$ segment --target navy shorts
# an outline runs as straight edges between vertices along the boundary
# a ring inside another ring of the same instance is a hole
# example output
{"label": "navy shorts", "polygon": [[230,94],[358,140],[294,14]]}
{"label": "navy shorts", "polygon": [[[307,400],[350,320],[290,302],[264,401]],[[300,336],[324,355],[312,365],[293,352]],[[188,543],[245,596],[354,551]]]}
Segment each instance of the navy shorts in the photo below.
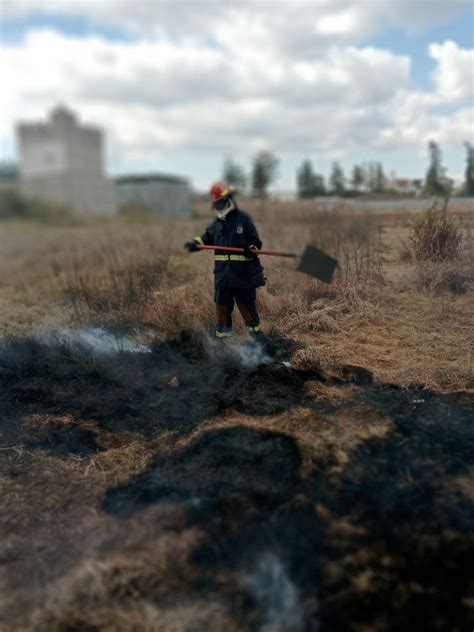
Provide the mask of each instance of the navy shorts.
{"label": "navy shorts", "polygon": [[238,304],[253,305],[256,301],[256,288],[231,288],[224,287],[215,289],[215,296],[214,300],[217,305],[226,305],[233,304],[234,300]]}

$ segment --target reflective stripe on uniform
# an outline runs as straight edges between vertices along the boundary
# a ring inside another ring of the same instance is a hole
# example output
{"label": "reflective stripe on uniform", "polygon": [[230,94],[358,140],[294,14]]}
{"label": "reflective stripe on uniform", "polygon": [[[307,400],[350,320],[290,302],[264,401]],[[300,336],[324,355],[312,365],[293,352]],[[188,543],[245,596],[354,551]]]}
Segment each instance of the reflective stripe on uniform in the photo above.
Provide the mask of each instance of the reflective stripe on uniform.
{"label": "reflective stripe on uniform", "polygon": [[230,260],[239,261],[252,261],[253,259],[254,258],[250,258],[243,256],[245,255],[235,255],[231,254],[230,256]]}
{"label": "reflective stripe on uniform", "polygon": [[214,255],[214,260],[217,261],[240,261],[247,262],[252,261],[252,258],[248,258],[242,255],[236,255],[230,254],[232,255]]}
{"label": "reflective stripe on uniform", "polygon": [[201,237],[196,237],[195,236],[194,241],[200,245],[204,245],[203,241]]}

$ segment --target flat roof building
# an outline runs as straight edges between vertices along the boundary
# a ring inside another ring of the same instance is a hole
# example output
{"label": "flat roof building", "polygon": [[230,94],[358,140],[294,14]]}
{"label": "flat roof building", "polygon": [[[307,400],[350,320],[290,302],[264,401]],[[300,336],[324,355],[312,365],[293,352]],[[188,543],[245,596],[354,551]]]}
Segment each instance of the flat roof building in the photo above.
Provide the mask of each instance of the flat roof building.
{"label": "flat roof building", "polygon": [[192,217],[192,194],[189,180],[178,176],[155,173],[147,174],[124,175],[115,179],[119,200],[121,206],[135,205],[148,210],[153,214],[180,217]]}

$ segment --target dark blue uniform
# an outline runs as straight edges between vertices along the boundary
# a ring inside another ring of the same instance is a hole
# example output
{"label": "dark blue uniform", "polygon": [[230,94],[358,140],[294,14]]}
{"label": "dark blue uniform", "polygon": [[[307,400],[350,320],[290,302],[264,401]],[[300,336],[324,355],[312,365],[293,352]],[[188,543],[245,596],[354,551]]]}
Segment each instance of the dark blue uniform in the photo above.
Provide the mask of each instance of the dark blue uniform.
{"label": "dark blue uniform", "polygon": [[[261,264],[258,256],[248,257],[241,253],[228,253],[220,251],[215,251],[214,259],[215,263],[214,271],[215,279],[215,302],[219,305],[228,305],[228,326],[231,326],[231,314],[234,302],[251,306],[253,319],[258,326],[259,321],[258,312],[256,306],[256,288],[264,285],[265,281]],[[236,207],[223,219],[215,219],[202,236],[194,239],[198,244],[245,248],[252,246],[260,249],[262,244],[255,226],[250,216]]]}

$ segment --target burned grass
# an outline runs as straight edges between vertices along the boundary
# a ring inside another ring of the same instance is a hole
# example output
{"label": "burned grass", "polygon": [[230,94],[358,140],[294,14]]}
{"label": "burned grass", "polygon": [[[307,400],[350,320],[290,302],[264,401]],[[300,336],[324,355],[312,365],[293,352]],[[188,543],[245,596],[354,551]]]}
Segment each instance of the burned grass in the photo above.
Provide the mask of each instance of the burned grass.
{"label": "burned grass", "polygon": [[[96,355],[92,347],[59,339],[47,343],[27,337],[7,344],[0,351],[0,384],[3,394],[3,406],[11,412],[16,407],[15,421],[7,423],[9,427],[21,428],[19,417],[27,418],[29,414],[67,415],[76,423],[85,422],[105,432],[125,431],[151,437],[159,432],[171,431],[178,435],[190,433],[204,420],[213,418],[226,408],[251,414],[276,414],[293,406],[293,401],[304,401],[304,383],[313,377],[313,372],[294,372],[275,359],[287,356],[294,344],[289,340],[268,339],[267,348],[273,354],[271,358],[260,344],[249,342],[231,347],[210,345],[206,338],[183,333],[179,340],[155,344],[149,352],[120,352]],[[44,442],[34,443],[37,447],[50,445],[52,449],[73,430],[56,431]],[[84,448],[91,443],[92,434],[83,430]],[[18,429],[16,440],[24,445],[25,440],[22,431]],[[12,441],[11,430],[1,441]]]}
{"label": "burned grass", "polygon": [[[474,430],[469,424],[470,409],[465,401],[431,401],[427,410],[415,412],[417,406],[404,395],[398,414],[393,415],[394,431],[382,438],[370,439],[353,452],[342,470],[334,468],[334,460],[321,457],[312,475],[302,479],[300,450],[293,438],[277,432],[259,431],[239,426],[203,433],[182,450],[156,457],[145,471],[126,484],[107,490],[102,507],[120,518],[147,520],[146,509],[164,503],[176,503],[185,514],[187,526],[207,535],[190,557],[194,567],[200,569],[201,584],[226,595],[228,609],[244,629],[263,629],[269,623],[289,629],[360,629],[371,624],[382,630],[429,623],[431,629],[461,629],[469,617],[468,599],[472,585],[464,573],[474,559],[472,528],[474,517],[474,505],[460,493],[449,499],[449,482],[473,465]],[[224,571],[239,578],[232,592],[218,581]]]}
{"label": "burned grass", "polygon": [[260,347],[250,344],[216,348],[204,337],[184,333],[179,339],[154,344],[150,352],[95,353],[84,345],[27,339],[10,341],[0,351],[0,410],[2,418],[0,472],[6,493],[0,503],[5,544],[0,559],[6,573],[4,623],[30,630],[113,629],[159,630],[216,629],[360,630],[372,626],[381,631],[413,626],[462,631],[472,613],[472,585],[466,577],[474,561],[474,506],[464,483],[474,468],[473,394],[464,393],[440,394],[418,386],[404,388],[374,381],[363,367],[343,367],[332,373],[301,364],[299,370],[283,363],[303,352],[289,339],[270,338]]}
{"label": "burned grass", "polygon": [[[371,382],[371,373],[361,367],[342,366],[338,375],[327,376],[319,369],[293,370],[288,361],[298,345],[289,338],[266,337],[259,342],[224,343],[211,340],[206,336],[182,332],[180,339],[155,343],[151,349],[103,353],[84,343],[53,337],[46,342],[29,337],[13,340],[0,349],[0,385],[2,392],[0,411],[5,415],[4,427],[0,435],[0,446],[6,447],[15,445],[48,450],[53,453],[67,456],[68,452],[84,455],[103,449],[96,439],[99,432],[112,433],[123,432],[140,437],[152,437],[164,432],[172,432],[175,437],[187,436],[205,421],[214,419],[229,410],[252,416],[276,415],[292,409],[295,405],[311,407],[312,403],[306,392],[306,384],[312,380],[359,384]],[[36,425],[33,431],[27,422],[31,415],[48,420]],[[54,421],[57,417],[68,420],[65,425]]]}

